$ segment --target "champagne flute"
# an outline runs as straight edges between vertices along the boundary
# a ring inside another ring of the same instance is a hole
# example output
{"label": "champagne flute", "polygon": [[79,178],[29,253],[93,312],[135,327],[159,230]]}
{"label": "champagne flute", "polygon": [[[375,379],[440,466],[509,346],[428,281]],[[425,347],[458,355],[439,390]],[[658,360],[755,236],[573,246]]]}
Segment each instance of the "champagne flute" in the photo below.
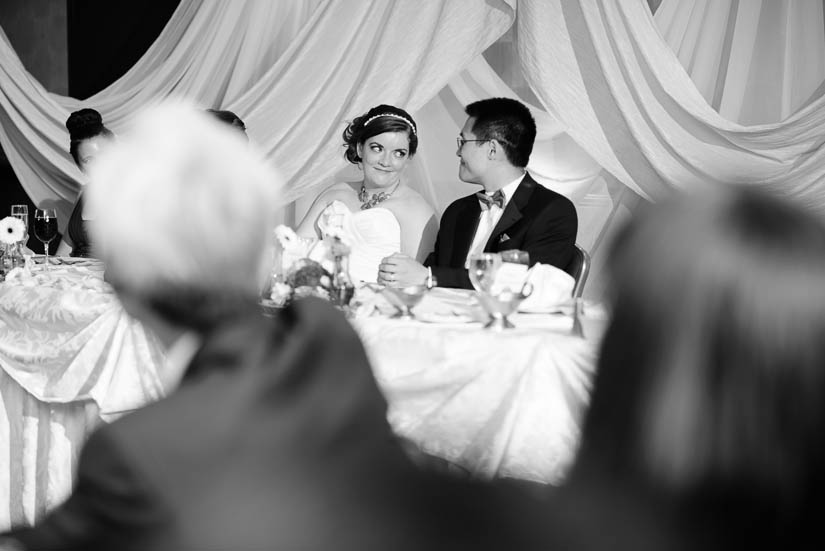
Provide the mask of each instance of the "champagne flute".
{"label": "champagne flute", "polygon": [[29,218],[28,205],[24,204],[17,204],[11,206],[11,216],[19,219],[24,222],[25,226],[25,231],[24,236],[22,242],[25,246],[29,237],[29,227],[28,222]]}
{"label": "champagne flute", "polygon": [[35,235],[44,245],[45,263],[46,271],[49,271],[49,243],[57,236],[58,230],[56,211],[53,209],[36,209],[34,220],[34,231]]}

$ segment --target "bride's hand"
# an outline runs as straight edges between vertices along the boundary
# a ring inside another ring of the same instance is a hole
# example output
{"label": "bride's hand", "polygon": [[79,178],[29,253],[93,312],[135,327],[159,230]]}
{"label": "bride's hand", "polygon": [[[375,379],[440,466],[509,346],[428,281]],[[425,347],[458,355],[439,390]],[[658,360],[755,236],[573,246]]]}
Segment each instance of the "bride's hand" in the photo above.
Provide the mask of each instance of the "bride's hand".
{"label": "bride's hand", "polygon": [[428,275],[428,271],[426,267],[409,256],[401,253],[396,253],[383,259],[379,265],[378,282],[388,286],[399,287],[422,284],[426,279]]}

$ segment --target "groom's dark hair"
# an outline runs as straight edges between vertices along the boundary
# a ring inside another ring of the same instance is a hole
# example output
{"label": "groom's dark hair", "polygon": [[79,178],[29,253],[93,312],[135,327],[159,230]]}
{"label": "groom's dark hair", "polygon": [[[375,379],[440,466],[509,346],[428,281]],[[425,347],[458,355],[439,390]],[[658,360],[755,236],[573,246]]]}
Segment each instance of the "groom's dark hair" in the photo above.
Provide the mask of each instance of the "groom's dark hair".
{"label": "groom's dark hair", "polygon": [[495,140],[501,144],[510,163],[517,167],[523,168],[527,165],[532,151],[536,135],[536,126],[535,121],[529,109],[519,101],[508,98],[489,98],[472,103],[466,106],[465,111],[468,116],[475,119],[472,130],[478,140]]}

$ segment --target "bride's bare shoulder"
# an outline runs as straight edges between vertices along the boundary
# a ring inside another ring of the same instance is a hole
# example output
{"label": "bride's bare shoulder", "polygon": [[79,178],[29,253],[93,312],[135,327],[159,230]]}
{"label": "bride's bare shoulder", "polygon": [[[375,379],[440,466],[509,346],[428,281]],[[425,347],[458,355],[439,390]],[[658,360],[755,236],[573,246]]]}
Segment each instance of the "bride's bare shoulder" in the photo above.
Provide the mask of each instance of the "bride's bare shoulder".
{"label": "bride's bare shoulder", "polygon": [[430,204],[426,201],[422,195],[408,186],[398,189],[403,192],[397,195],[397,205],[400,210],[415,216],[427,216],[433,214],[434,210]]}
{"label": "bride's bare shoulder", "polygon": [[358,188],[356,183],[350,182],[336,182],[324,190],[318,197],[318,199],[327,202],[334,200],[344,200],[353,197],[357,197]]}

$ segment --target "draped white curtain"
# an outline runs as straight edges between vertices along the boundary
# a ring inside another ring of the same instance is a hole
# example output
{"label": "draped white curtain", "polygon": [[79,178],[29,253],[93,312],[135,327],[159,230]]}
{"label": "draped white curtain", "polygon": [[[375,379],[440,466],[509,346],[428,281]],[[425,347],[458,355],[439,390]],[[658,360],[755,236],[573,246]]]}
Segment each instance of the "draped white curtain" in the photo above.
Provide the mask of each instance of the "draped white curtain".
{"label": "draped white curtain", "polygon": [[725,119],[745,125],[779,122],[792,115],[798,108],[821,95],[817,89],[825,78],[825,27],[823,23],[823,2],[819,0],[669,0],[662,3],[653,16],[657,27],[704,98]]}
{"label": "draped white curtain", "polygon": [[689,189],[729,182],[746,182],[797,197],[825,213],[825,149],[821,146],[825,135],[825,100],[820,97],[779,123],[745,126],[725,119],[706,102],[656,28],[650,11],[642,2],[599,0],[564,1],[558,0],[522,0],[519,4],[520,55],[526,77],[546,108],[564,123],[572,137],[616,178],[642,195],[653,199],[675,189]]}
{"label": "draped white curtain", "polygon": [[236,111],[247,123],[252,140],[275,164],[289,181],[284,201],[289,202],[314,188],[340,168],[340,132],[343,122],[379,102],[393,103],[415,111],[440,90],[446,82],[506,31],[515,18],[515,0],[480,2],[473,0],[446,0],[420,3],[403,0],[272,2],[265,0],[207,2],[184,0],[156,42],[127,74],[103,91],[83,102],[48,93],[22,66],[5,36],[0,36],[0,143],[27,193],[35,203],[63,199],[62,219],[67,220],[69,203],[76,197],[81,176],[68,155],[68,135],[63,125],[68,113],[83,104],[100,109],[107,124],[117,133],[138,109],[169,96],[184,96],[207,107],[218,106]]}
{"label": "draped white curtain", "polygon": [[219,106],[236,98],[258,81],[261,75],[278,59],[322,2],[311,0],[300,2],[206,2],[183,0],[158,39],[130,71],[103,91],[84,101],[47,92],[23,67],[4,34],[0,33],[0,142],[22,185],[35,203],[57,200],[65,223],[83,177],[68,154],[68,133],[63,125],[69,113],[83,106],[90,106],[100,110],[107,125],[117,133],[138,109],[172,95],[187,97],[207,107]]}
{"label": "draped white curtain", "polygon": [[157,41],[125,76],[85,102],[48,93],[25,71],[3,35],[0,39],[0,142],[32,200],[74,199],[80,175],[67,154],[68,137],[62,124],[69,112],[83,105],[98,108],[116,133],[138,108],[172,95],[187,96],[205,107],[231,108],[246,121],[252,139],[288,179],[285,201],[297,200],[297,220],[318,191],[348,169],[341,155],[341,132],[346,121],[376,103],[394,103],[412,111],[420,126],[421,144],[408,178],[440,211],[453,199],[471,190],[457,179],[454,138],[464,121],[463,104],[492,95],[518,96],[479,55],[514,24],[515,45],[509,70],[520,70],[532,93],[522,101],[533,101],[540,134],[529,168],[542,183],[571,197],[580,214],[579,242],[596,254],[588,295],[598,295],[600,245],[616,223],[629,215],[639,196],[654,199],[677,189],[688,190],[730,182],[744,182],[776,190],[825,211],[823,78],[825,74],[825,23],[822,0],[662,0],[654,19],[645,0],[517,0],[448,0],[421,2],[414,0],[306,0],[298,2],[184,0]]}

